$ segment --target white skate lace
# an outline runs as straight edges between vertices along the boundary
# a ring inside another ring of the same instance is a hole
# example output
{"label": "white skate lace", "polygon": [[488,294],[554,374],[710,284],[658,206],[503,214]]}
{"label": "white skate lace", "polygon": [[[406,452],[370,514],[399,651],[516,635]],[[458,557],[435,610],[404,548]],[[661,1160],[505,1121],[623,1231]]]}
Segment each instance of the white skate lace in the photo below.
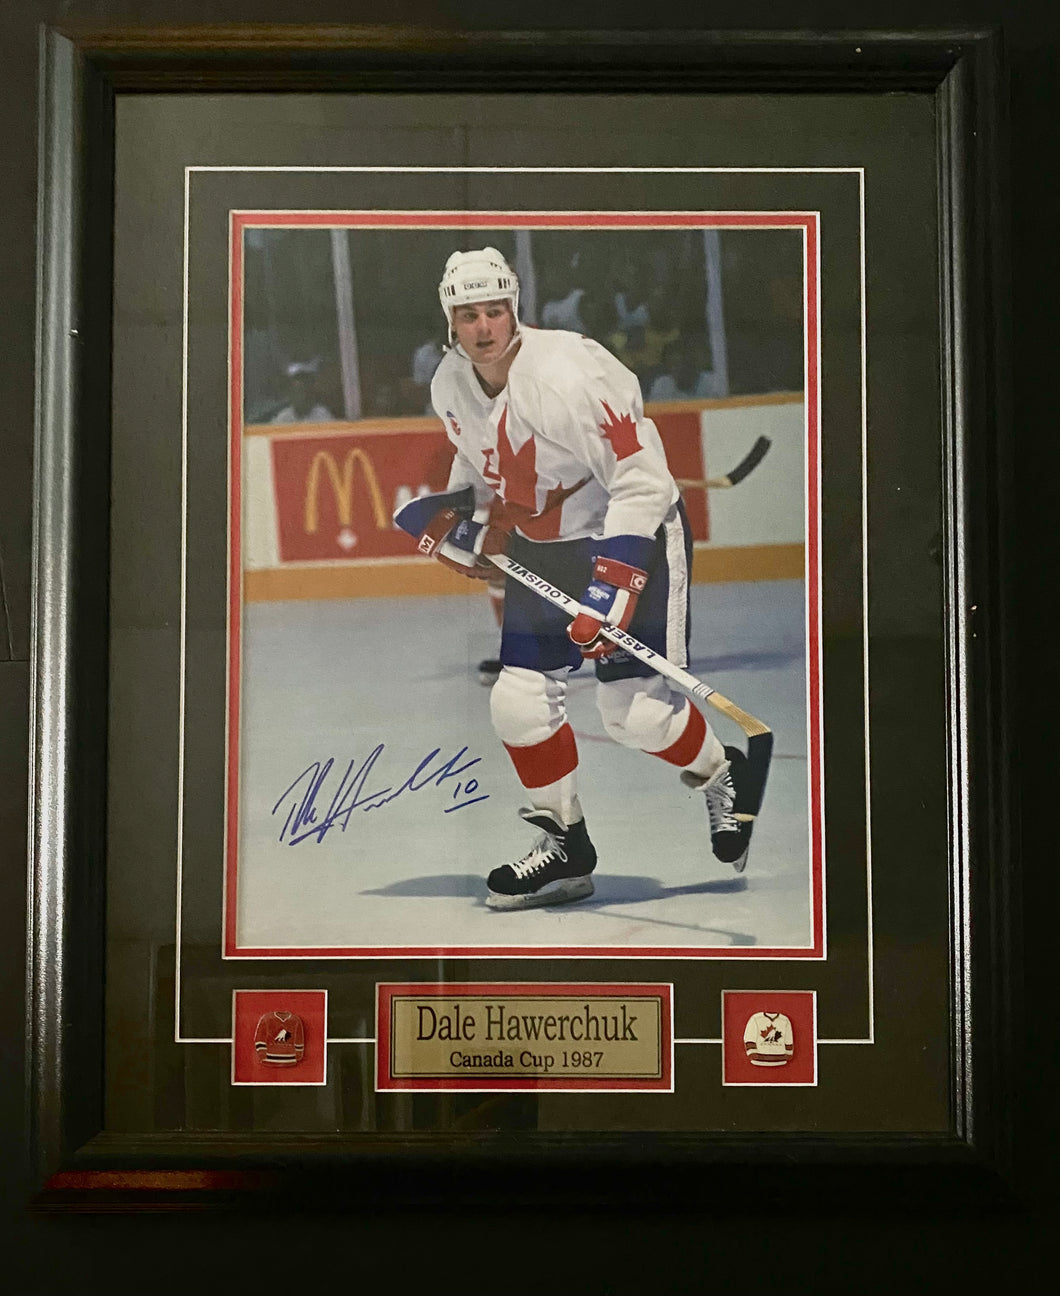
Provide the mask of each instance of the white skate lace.
{"label": "white skate lace", "polygon": [[516,878],[521,880],[541,871],[553,857],[567,863],[567,854],[555,837],[545,833],[535,844],[527,855],[510,866]]}
{"label": "white skate lace", "polygon": [[740,825],[733,811],[735,796],[728,765],[708,783],[703,785],[712,836],[720,832],[734,832],[739,830]]}

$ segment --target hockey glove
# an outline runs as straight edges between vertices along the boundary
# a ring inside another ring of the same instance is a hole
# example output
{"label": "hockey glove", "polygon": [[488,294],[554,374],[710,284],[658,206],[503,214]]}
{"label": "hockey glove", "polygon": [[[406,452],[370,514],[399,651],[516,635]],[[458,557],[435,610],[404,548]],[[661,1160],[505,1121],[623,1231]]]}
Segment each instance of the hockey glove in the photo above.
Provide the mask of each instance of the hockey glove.
{"label": "hockey glove", "polygon": [[473,579],[487,579],[494,567],[482,557],[482,550],[489,528],[483,524],[460,516],[449,508],[439,512],[420,536],[418,548],[420,552],[434,557],[447,566]]}
{"label": "hockey glove", "polygon": [[598,659],[615,652],[615,645],[601,635],[603,625],[625,630],[633,617],[639,597],[646,585],[648,577],[644,568],[612,555],[618,553],[639,559],[646,565],[653,541],[641,537],[625,536],[612,538],[604,542],[604,551],[597,556],[593,569],[593,577],[584,594],[577,614],[568,629],[568,635],[579,648],[585,658]]}
{"label": "hockey glove", "polygon": [[487,579],[496,568],[487,561],[488,555],[503,552],[507,543],[507,531],[494,526],[487,520],[479,521],[472,517],[473,493],[469,487],[462,491],[417,498],[396,512],[395,519],[397,525],[417,537],[417,551],[425,555],[431,556],[464,575],[477,579]]}

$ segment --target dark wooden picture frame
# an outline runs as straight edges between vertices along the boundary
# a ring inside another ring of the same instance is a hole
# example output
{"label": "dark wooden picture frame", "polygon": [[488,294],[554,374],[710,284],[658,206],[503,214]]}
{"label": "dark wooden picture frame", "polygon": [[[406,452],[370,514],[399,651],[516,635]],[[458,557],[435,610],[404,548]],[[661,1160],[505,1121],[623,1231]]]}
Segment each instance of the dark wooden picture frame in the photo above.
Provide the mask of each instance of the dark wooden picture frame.
{"label": "dark wooden picture frame", "polygon": [[[987,32],[918,35],[642,33],[442,33],[411,29],[220,28],[42,32],[41,173],[36,507],[31,932],[29,965],[33,1155],[44,1209],[251,1200],[262,1193],[310,1197],[342,1191],[356,1198],[430,1201],[447,1197],[645,1201],[677,1184],[696,1201],[747,1191],[795,1202],[809,1190],[837,1194],[979,1201],[1003,1199],[1012,1189],[1012,1115],[1022,1080],[1012,1050],[1013,985],[1019,957],[1013,917],[1017,883],[1006,694],[1009,656],[1003,538],[1009,483],[1004,303],[1005,241],[999,41]],[[947,1133],[832,1137],[801,1134],[715,1139],[690,1135],[487,1133],[320,1138],[287,1135],[238,1146],[222,1137],[128,1139],[102,1133],[108,542],[114,96],[121,94],[316,91],[493,91],[500,82],[509,91],[584,93],[808,93],[904,91],[933,96],[937,116],[942,420],[943,519],[948,722],[952,1129]]]}

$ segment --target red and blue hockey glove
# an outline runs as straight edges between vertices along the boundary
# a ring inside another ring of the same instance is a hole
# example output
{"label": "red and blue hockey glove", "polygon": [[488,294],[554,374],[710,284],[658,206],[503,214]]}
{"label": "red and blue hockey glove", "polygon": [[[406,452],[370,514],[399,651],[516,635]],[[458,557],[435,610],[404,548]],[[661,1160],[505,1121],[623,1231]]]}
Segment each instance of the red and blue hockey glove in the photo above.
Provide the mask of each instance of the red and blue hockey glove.
{"label": "red and blue hockey glove", "polygon": [[488,579],[494,568],[483,555],[483,548],[490,532],[488,525],[459,516],[451,510],[446,509],[437,514],[421,535],[418,547],[421,552],[432,555],[445,565],[473,579]]}
{"label": "red and blue hockey glove", "polygon": [[[603,626],[626,630],[633,617],[640,594],[644,591],[648,577],[645,568],[653,545],[650,539],[632,536],[619,536],[603,541],[603,551],[596,558],[593,569],[593,578],[582,597],[578,612],[568,629],[568,635],[579,648],[584,658],[597,659],[615,652],[615,645],[600,634]],[[642,567],[624,559],[640,560]]]}
{"label": "red and blue hockey glove", "polygon": [[461,491],[419,497],[398,510],[394,516],[396,524],[417,538],[417,551],[435,558],[464,575],[476,579],[488,579],[496,569],[488,560],[489,555],[504,552],[508,538],[508,530],[492,524],[489,520],[480,521],[473,519],[474,499],[472,488],[468,487]]}

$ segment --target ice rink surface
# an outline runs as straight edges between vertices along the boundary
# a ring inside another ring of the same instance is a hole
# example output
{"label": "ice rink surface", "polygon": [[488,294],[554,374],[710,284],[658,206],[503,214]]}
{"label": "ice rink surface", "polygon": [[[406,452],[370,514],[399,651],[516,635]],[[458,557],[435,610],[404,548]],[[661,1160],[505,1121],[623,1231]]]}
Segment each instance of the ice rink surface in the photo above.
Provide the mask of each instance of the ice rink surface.
{"label": "ice rink surface", "polygon": [[[804,586],[801,581],[694,585],[691,670],[775,730],[774,759],[745,874],[739,876],[711,855],[703,795],[683,787],[673,766],[619,746],[606,737],[595,706],[595,678],[587,665],[569,679],[568,711],[579,745],[581,799],[589,832],[598,853],[595,896],[573,905],[503,913],[485,907],[485,875],[495,865],[522,857],[537,834],[517,816],[525,794],[489,722],[488,689],[478,682],[477,662],[496,653],[498,641],[484,590],[477,587],[467,596],[252,604],[245,607],[239,805],[240,852],[236,892],[237,947],[308,953],[323,947],[362,951],[527,948],[705,950],[805,948],[812,943]],[[730,721],[704,706],[723,743],[745,741]]]}

